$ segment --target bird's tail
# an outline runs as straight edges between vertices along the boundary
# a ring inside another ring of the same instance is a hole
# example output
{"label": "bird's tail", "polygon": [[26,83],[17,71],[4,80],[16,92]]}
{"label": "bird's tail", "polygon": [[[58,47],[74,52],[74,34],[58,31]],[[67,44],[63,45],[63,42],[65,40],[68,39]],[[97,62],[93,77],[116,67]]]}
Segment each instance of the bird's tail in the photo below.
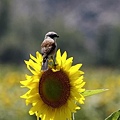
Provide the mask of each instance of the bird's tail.
{"label": "bird's tail", "polygon": [[48,58],[47,58],[43,60],[42,69],[43,70],[47,70],[48,68]]}

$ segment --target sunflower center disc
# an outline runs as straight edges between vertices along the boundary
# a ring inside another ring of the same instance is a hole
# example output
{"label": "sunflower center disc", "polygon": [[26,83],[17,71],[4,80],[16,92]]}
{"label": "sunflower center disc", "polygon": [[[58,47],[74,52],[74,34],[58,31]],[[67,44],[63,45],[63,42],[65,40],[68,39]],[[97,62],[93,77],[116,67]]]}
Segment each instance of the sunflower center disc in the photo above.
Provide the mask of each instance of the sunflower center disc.
{"label": "sunflower center disc", "polygon": [[49,106],[54,107],[52,108],[57,108],[65,104],[67,101],[69,97],[70,93],[70,85],[68,76],[61,70],[56,72],[54,72],[50,69],[46,70],[48,71],[45,71],[41,77],[39,84],[39,92],[40,96],[44,103],[48,105]]}

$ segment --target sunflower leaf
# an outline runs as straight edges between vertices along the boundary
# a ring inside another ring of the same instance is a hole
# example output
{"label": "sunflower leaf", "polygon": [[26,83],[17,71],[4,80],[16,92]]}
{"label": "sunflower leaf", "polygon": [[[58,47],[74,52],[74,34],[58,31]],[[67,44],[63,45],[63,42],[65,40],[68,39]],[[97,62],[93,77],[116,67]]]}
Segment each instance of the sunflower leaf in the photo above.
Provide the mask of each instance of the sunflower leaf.
{"label": "sunflower leaf", "polygon": [[85,90],[85,91],[81,93],[84,97],[89,96],[90,96],[104,92],[108,90],[109,89],[98,89],[94,90]]}
{"label": "sunflower leaf", "polygon": [[119,120],[120,118],[120,110],[114,112],[109,116],[104,120]]}

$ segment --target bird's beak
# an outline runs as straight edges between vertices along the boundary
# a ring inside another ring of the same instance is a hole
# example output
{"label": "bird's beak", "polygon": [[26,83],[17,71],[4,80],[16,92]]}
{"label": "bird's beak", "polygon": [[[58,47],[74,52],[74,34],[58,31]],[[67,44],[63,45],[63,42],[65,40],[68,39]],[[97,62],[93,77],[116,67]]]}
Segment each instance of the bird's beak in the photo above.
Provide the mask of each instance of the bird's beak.
{"label": "bird's beak", "polygon": [[58,38],[59,38],[58,34],[57,37]]}

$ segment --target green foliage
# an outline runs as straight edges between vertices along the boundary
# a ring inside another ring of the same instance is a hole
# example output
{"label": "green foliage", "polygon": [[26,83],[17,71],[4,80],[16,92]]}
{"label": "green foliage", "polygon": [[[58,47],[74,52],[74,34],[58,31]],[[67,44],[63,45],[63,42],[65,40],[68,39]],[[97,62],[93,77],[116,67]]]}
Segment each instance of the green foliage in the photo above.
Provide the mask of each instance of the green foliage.
{"label": "green foliage", "polygon": [[120,110],[119,110],[115,112],[114,112],[109,116],[104,120],[120,120]]}
{"label": "green foliage", "polygon": [[98,33],[97,43],[98,47],[98,52],[96,60],[97,64],[104,65],[113,66],[117,66],[117,68],[120,64],[120,52],[119,54],[120,48],[120,26],[116,26],[104,25],[106,26],[101,26],[101,27]]}
{"label": "green foliage", "polygon": [[7,31],[8,33],[8,29],[10,17],[10,10],[9,12],[10,7],[9,0],[1,0],[0,3],[0,8],[1,6],[0,11],[0,37],[1,37],[6,34]]}
{"label": "green foliage", "polygon": [[88,96],[91,96],[97,94],[107,91],[109,89],[97,89],[95,90],[84,90],[86,91],[81,94],[86,97]]}

